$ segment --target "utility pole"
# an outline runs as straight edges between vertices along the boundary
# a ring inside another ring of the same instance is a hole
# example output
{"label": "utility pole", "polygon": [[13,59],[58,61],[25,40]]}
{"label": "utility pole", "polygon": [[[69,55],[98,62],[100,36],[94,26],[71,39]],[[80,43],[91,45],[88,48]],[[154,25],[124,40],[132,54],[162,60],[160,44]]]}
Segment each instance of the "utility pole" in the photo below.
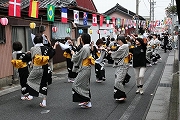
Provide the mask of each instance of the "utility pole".
{"label": "utility pole", "polygon": [[171,0],[172,5],[174,6],[174,0]]}
{"label": "utility pole", "polygon": [[152,12],[151,14],[152,10],[151,11],[152,7],[151,0],[150,1],[150,18],[149,19],[151,23],[151,16]]}
{"label": "utility pole", "polygon": [[[175,16],[177,16],[173,13],[171,16],[172,21],[171,28],[171,33],[174,37],[174,32],[175,20]],[[173,7],[174,5],[174,0],[171,0],[171,3]]]}
{"label": "utility pole", "polygon": [[156,2],[153,1],[155,0],[150,0],[150,21],[154,21],[154,7],[156,3]]}
{"label": "utility pole", "polygon": [[139,0],[136,0],[136,18],[135,16],[136,24],[136,34],[138,34],[138,27],[139,17],[138,13],[139,15]]}
{"label": "utility pole", "polygon": [[153,1],[155,0],[150,0],[150,24],[153,20],[154,23],[154,6],[156,2]]}
{"label": "utility pole", "polygon": [[154,8],[156,7],[154,7],[156,3],[156,2],[153,1],[155,0],[152,0],[151,5],[151,15],[152,19],[150,20],[154,21]]}

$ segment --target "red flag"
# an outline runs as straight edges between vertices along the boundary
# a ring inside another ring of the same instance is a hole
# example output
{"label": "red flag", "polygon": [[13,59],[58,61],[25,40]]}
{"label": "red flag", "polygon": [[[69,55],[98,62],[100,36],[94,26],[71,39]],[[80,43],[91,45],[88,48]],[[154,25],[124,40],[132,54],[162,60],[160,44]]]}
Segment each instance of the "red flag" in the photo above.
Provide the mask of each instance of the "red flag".
{"label": "red flag", "polygon": [[9,16],[12,16],[21,17],[21,0],[10,0],[9,3],[9,8],[8,13],[9,11]]}
{"label": "red flag", "polygon": [[40,2],[32,0],[30,1],[29,10],[29,17],[38,18],[38,15],[39,3]]}
{"label": "red flag", "polygon": [[100,26],[102,26],[103,25],[104,17],[103,15],[100,15]]}
{"label": "red flag", "polygon": [[116,18],[114,17],[112,17],[113,28],[114,26],[115,28],[115,22]]}
{"label": "red flag", "polygon": [[96,14],[92,14],[92,24],[93,26],[97,26],[97,15]]}

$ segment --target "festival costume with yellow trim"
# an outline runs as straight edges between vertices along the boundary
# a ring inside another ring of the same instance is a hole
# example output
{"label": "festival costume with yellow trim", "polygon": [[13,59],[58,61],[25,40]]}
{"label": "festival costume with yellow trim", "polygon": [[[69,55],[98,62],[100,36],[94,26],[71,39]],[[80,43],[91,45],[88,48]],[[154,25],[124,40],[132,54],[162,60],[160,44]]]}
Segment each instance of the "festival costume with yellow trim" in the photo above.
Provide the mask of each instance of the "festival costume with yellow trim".
{"label": "festival costume with yellow trim", "polygon": [[129,49],[128,44],[123,44],[123,45],[118,47],[117,51],[112,52],[112,54],[111,55],[114,61],[113,68],[114,66],[116,70],[115,71],[115,77],[114,92],[114,99],[117,99],[126,98],[126,95],[125,90],[123,84],[124,79],[128,71],[129,64],[128,66],[128,64],[124,62],[125,57],[127,57],[129,53]]}
{"label": "festival costume with yellow trim", "polygon": [[[68,48],[67,50],[66,48],[63,54],[63,55],[66,59],[67,68],[68,72],[68,82],[73,82],[77,75],[77,73],[76,72],[72,72],[73,66],[73,62],[71,61],[72,55],[71,54],[71,50]],[[76,51],[76,47],[72,46],[71,45],[71,49],[73,49],[73,51]]]}
{"label": "festival costume with yellow trim", "polygon": [[78,74],[74,81],[73,86],[72,84],[73,101],[74,102],[89,102],[91,98],[90,87],[91,68],[91,65],[95,64],[94,58],[91,55],[91,48],[89,44],[85,44],[76,54],[72,55],[72,59],[71,59],[74,64],[73,69],[74,72],[78,72]]}
{"label": "festival costume with yellow trim", "polygon": [[34,59],[33,60],[33,64],[36,66],[42,66],[48,64],[49,58],[49,56],[47,56],[37,55],[39,54],[35,55]]}
{"label": "festival costume with yellow trim", "polygon": [[55,55],[55,51],[52,47],[44,46],[43,44],[39,43],[40,44],[36,44],[35,46],[31,48],[31,54],[33,63],[33,67],[32,71],[31,71],[27,81],[28,87],[27,86],[29,94],[36,97],[45,97],[47,94],[47,90],[48,74],[48,65],[49,59],[50,59]]}
{"label": "festival costume with yellow trim", "polygon": [[31,62],[31,54],[27,54],[22,52],[23,51],[15,51],[12,53],[13,59],[11,61],[12,65],[16,68],[19,74],[20,83],[21,87],[21,92],[22,94],[26,94],[27,92],[27,88],[26,90],[27,84],[26,85],[27,81],[27,80],[29,73],[29,72],[27,64],[30,60]]}

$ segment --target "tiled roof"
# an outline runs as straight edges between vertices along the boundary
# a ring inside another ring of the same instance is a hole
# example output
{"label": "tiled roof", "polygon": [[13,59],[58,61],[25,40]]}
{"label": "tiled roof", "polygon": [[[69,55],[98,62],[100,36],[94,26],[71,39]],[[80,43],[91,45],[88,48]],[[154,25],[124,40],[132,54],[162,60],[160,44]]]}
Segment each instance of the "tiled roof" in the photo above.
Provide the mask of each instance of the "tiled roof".
{"label": "tiled roof", "polygon": [[[105,15],[109,15],[115,12],[116,11],[120,12],[127,15],[132,17],[136,15],[135,13],[123,7],[117,3],[115,6],[104,13]],[[139,19],[142,20],[146,20],[141,16],[139,14]]]}
{"label": "tiled roof", "polygon": [[[0,0],[0,6],[3,7],[8,7],[9,3],[9,0]],[[21,4],[22,8],[23,8],[28,5],[29,5],[29,0],[21,0]]]}
{"label": "tiled roof", "polygon": [[97,12],[97,10],[93,1],[94,0],[76,0],[78,6],[88,9],[92,11]]}
{"label": "tiled roof", "polygon": [[[95,6],[93,1],[91,0],[37,0],[40,2],[39,7],[40,8],[46,8],[48,4],[53,5],[56,7],[59,7],[72,5],[76,5],[77,2],[77,6],[83,8],[85,8],[92,11],[97,12],[97,10]],[[31,0],[21,0],[21,9],[27,8],[29,5],[29,1]],[[9,4],[9,0],[0,0],[0,6],[3,7],[7,8]],[[73,4],[70,3],[73,2]]]}

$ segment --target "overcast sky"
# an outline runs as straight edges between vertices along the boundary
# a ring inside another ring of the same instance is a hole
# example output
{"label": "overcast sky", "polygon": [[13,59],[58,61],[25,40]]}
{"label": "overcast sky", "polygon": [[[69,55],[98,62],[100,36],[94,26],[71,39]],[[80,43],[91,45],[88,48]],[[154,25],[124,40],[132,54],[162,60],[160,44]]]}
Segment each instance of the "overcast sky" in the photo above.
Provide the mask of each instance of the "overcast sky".
{"label": "overcast sky", "polygon": [[[136,13],[136,0],[93,0],[99,13],[103,13],[105,12],[116,5],[117,3],[124,7],[124,8],[128,9],[133,12]],[[165,9],[169,4],[173,0],[153,0],[156,2],[154,12],[154,19],[157,20],[164,20],[165,14]],[[139,15],[144,16],[149,16],[150,14],[150,6],[149,1],[151,0],[138,0],[140,1],[139,6]]]}

